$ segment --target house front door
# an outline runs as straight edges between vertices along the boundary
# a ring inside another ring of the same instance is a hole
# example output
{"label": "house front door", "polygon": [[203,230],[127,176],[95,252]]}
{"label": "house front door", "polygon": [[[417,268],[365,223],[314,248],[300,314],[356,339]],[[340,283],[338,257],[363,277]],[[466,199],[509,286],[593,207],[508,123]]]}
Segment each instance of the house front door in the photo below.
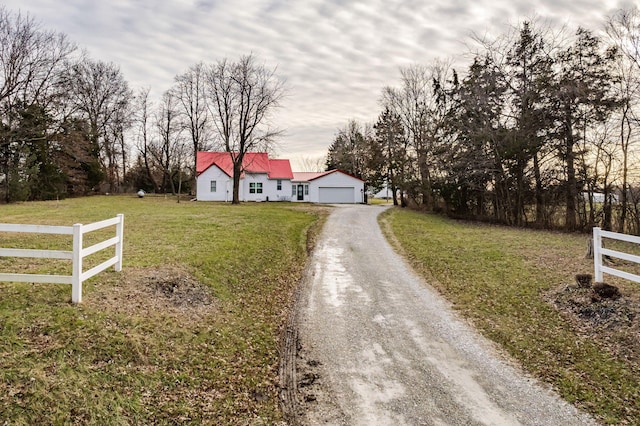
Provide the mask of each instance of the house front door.
{"label": "house front door", "polygon": [[304,185],[298,185],[297,188],[297,200],[299,201],[303,201],[304,197]]}

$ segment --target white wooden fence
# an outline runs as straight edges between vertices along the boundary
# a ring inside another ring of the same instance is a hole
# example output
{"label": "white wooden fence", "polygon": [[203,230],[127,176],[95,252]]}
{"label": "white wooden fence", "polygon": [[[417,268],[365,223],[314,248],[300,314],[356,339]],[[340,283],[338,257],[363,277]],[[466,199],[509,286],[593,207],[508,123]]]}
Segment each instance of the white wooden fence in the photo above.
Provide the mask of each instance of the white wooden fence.
{"label": "white wooden fence", "polygon": [[632,243],[636,244],[640,244],[640,237],[624,234],[600,230],[602,229],[596,226],[593,230],[593,245],[595,272],[595,282],[603,282],[603,273],[606,273],[640,283],[640,276],[603,265],[602,256],[608,256],[617,258],[640,264],[640,256],[630,254],[614,250],[604,248],[602,245],[602,238],[608,238]]}
{"label": "white wooden fence", "polygon": [[[73,235],[73,251],[51,250],[23,249],[0,248],[0,256],[13,257],[62,259],[72,260],[72,276],[7,273],[0,273],[0,281],[15,282],[72,284],[72,302],[77,303],[82,302],[82,282],[113,265],[116,271],[121,271],[122,265],[124,214],[118,214],[117,217],[86,225],[78,224],[71,226],[57,226],[10,224],[0,224],[0,232],[55,234]],[[83,249],[83,235],[112,225],[116,227],[115,237],[106,240]],[[115,245],[115,255],[109,259],[83,273],[83,259],[88,256]]]}

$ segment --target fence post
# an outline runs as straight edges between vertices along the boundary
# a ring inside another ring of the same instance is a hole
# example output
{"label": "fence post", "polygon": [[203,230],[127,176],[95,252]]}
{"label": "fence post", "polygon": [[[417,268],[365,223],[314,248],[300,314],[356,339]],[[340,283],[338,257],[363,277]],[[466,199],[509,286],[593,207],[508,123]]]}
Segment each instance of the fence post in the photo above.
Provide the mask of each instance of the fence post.
{"label": "fence post", "polygon": [[82,300],[82,263],[83,255],[82,257],[83,241],[82,224],[73,224],[73,255],[72,278],[72,303],[80,303]]}
{"label": "fence post", "polygon": [[594,272],[595,282],[603,282],[602,261],[602,257],[601,253],[602,241],[600,232],[602,228],[598,227],[593,227],[593,243],[594,265]]}
{"label": "fence post", "polygon": [[124,235],[124,214],[116,214],[119,219],[118,223],[116,225],[116,234],[118,241],[115,246],[115,254],[118,259],[114,266],[115,271],[120,272],[122,269],[123,247]]}

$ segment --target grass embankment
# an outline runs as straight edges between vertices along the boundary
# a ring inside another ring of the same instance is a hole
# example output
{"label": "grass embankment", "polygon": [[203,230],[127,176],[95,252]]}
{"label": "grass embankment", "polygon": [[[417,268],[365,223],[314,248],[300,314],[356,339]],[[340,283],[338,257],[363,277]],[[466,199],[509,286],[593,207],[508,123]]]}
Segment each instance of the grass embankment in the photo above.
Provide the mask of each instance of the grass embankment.
{"label": "grass embankment", "polygon": [[[64,225],[93,222],[125,213],[124,271],[117,273],[110,269],[85,282],[82,305],[70,304],[70,285],[0,283],[0,423],[13,425],[50,424],[174,424],[187,422],[197,424],[272,424],[281,420],[276,387],[279,329],[285,318],[306,257],[307,230],[318,222],[318,211],[304,206],[271,203],[232,205],[225,204],[181,202],[161,197],[96,197],[55,202],[29,203],[0,207],[1,222]],[[0,247],[17,247],[70,249],[69,237],[0,234]],[[23,271],[70,274],[69,262],[2,259],[0,269],[7,271],[18,266]],[[85,270],[101,259],[89,259]]]}
{"label": "grass embankment", "polygon": [[[448,299],[488,337],[501,345],[531,373],[552,384],[564,398],[587,410],[608,424],[640,424],[640,371],[638,364],[616,354],[607,348],[606,340],[586,336],[548,301],[548,294],[564,284],[572,284],[576,273],[592,273],[593,261],[585,258],[588,236],[535,231],[459,222],[436,216],[417,213],[393,208],[381,217],[382,222],[392,234],[392,238],[421,274]],[[629,286],[622,289],[622,293],[638,292],[637,288]]]}

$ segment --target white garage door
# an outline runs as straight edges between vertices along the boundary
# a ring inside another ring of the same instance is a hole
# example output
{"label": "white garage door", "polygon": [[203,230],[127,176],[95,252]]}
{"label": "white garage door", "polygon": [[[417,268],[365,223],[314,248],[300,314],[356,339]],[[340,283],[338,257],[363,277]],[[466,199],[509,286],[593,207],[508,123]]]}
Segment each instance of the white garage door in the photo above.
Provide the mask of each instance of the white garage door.
{"label": "white garage door", "polygon": [[355,203],[356,201],[354,198],[354,187],[319,187],[319,203]]}

